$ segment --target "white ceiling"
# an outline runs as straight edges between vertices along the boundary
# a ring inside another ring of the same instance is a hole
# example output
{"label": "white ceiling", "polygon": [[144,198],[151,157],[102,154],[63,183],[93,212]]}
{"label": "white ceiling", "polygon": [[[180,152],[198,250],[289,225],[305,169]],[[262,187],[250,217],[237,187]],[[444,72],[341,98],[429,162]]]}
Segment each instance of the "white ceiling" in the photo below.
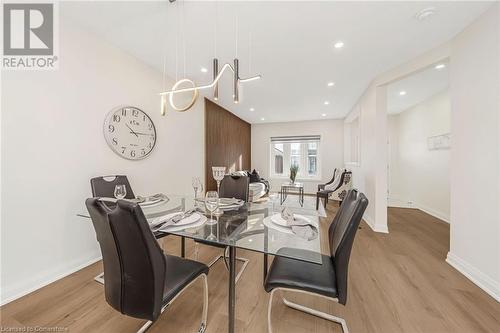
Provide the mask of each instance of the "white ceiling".
{"label": "white ceiling", "polygon": [[[446,89],[449,85],[449,67],[447,62],[441,62],[446,66],[441,69],[437,69],[433,66],[400,80],[390,84],[387,88],[387,96],[388,114],[396,114],[406,110],[428,99],[434,95]],[[403,91],[407,93],[404,95],[399,94]]]}
{"label": "white ceiling", "polygon": [[[262,74],[262,79],[244,85],[241,104],[235,105],[232,101],[230,74],[224,78],[220,90],[220,104],[251,123],[306,120],[344,117],[374,77],[435,47],[450,39],[482,13],[492,3],[482,2],[296,2],[271,1],[263,2],[250,1],[223,2],[179,2],[172,4],[166,1],[62,2],[59,15],[68,17],[162,72],[164,51],[166,47],[166,66],[168,76],[175,78],[175,46],[177,23],[184,17],[185,34],[186,76],[199,84],[211,81],[211,61],[214,55],[215,10],[217,5],[217,55],[222,63],[231,61],[235,56],[236,25],[238,21],[238,56],[240,60],[241,76],[257,73]],[[415,20],[415,14],[426,7],[435,7],[438,13],[424,21]],[[182,33],[179,38],[178,78],[184,77]],[[345,47],[337,51],[332,45],[337,40],[344,41]],[[252,35],[251,52],[251,73],[249,73],[249,40]],[[334,87],[326,87],[329,80],[336,83]],[[201,73],[201,67],[208,67],[208,73]],[[324,101],[331,102],[326,107]],[[254,113],[248,110],[255,107]]]}

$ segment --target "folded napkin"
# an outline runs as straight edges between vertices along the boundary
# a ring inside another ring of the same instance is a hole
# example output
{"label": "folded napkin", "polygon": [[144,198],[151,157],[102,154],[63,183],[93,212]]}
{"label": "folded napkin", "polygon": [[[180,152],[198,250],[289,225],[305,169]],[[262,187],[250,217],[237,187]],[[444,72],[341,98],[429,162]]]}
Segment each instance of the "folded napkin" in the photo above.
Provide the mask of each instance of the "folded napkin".
{"label": "folded napkin", "polygon": [[296,219],[291,211],[288,207],[284,207],[281,212],[281,217],[286,221],[288,226],[290,226],[294,234],[304,239],[308,240],[312,240],[318,238],[318,229],[313,225],[309,222],[303,219]]}

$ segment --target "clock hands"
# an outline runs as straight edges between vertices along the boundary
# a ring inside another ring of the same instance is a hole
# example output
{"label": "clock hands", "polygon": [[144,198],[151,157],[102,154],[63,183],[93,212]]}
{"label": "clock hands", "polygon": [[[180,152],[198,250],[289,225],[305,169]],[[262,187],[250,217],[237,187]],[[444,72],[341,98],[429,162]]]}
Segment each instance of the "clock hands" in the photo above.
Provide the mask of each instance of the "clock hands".
{"label": "clock hands", "polygon": [[136,132],[136,134],[140,135],[153,136],[155,135],[147,133]]}
{"label": "clock hands", "polygon": [[129,132],[133,134],[137,137],[139,137],[137,133],[127,124],[125,124],[130,130],[132,132]]}

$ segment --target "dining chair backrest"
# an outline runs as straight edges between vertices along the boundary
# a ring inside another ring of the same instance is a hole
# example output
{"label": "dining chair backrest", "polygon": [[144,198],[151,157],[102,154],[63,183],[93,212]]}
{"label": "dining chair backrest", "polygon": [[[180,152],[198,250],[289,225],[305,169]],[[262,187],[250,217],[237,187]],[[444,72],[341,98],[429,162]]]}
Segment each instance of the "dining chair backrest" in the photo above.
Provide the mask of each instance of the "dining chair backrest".
{"label": "dining chair backrest", "polygon": [[347,299],[347,291],[348,269],[349,261],[352,247],[357,230],[366,208],[368,204],[368,201],[364,194],[354,190],[349,190],[330,226],[328,231],[329,239],[330,254],[334,265],[338,296],[339,303],[345,304]]}
{"label": "dining chair backrest", "polygon": [[123,175],[114,175],[110,176],[102,176],[93,178],[90,180],[92,192],[93,197],[109,197],[114,198],[115,185],[125,185],[126,189],[126,199],[134,199],[135,197],[134,193],[128,180],[127,176]]}
{"label": "dining chair backrest", "polygon": [[224,179],[221,181],[220,188],[220,197],[225,198],[234,198],[243,200],[248,203],[249,191],[249,176],[225,175]]}
{"label": "dining chair backrest", "polygon": [[138,204],[123,200],[118,200],[116,206],[112,209],[108,208],[104,202],[97,198],[90,198],[86,200],[86,205],[91,217],[101,249],[103,260],[105,284],[104,285],[106,301],[116,310],[133,317],[154,321],[161,313],[166,272],[166,259],[154,236],[142,211]]}

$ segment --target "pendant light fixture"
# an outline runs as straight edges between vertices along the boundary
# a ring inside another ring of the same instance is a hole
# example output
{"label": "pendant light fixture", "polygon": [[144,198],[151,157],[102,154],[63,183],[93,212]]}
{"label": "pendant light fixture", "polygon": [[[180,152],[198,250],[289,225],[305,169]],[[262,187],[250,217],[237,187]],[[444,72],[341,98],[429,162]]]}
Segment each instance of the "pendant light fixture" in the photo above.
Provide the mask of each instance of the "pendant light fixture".
{"label": "pendant light fixture", "polygon": [[[213,96],[214,100],[218,100],[219,96],[219,88],[218,83],[225,71],[230,70],[233,74],[233,100],[236,105],[240,100],[240,93],[239,88],[240,84],[260,79],[262,75],[256,75],[242,79],[239,74],[239,59],[237,58],[238,46],[238,15],[236,15],[236,21],[235,58],[233,64],[225,63],[219,71],[219,61],[217,57],[217,26],[218,10],[216,1],[215,12],[214,39],[213,80],[211,83],[203,85],[197,86],[192,80],[185,78],[178,80],[176,74],[176,82],[171,89],[160,93],[161,101],[161,114],[165,116],[167,105],[167,97],[170,105],[175,111],[185,111],[191,108],[195,103],[198,96],[198,91],[204,89],[213,89]],[[174,95],[187,92],[192,92],[191,100],[186,106],[182,107],[177,106],[174,101]],[[182,22],[183,39],[184,69],[184,77],[186,77],[185,37],[184,20]],[[186,83],[190,83],[191,87],[180,88],[180,86]],[[177,38],[176,36],[176,73],[177,71]]]}

